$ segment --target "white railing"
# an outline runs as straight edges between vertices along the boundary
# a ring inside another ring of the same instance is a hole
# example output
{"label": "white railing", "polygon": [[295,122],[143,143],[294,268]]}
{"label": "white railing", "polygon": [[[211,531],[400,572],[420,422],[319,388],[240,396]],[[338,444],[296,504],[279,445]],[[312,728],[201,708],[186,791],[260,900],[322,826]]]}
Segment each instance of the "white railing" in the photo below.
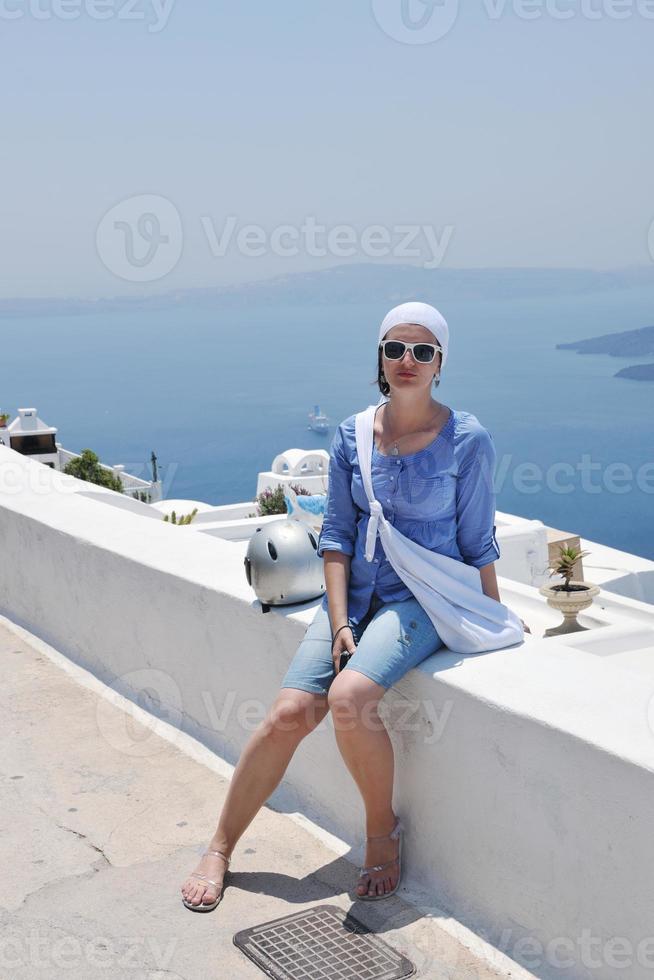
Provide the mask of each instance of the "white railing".
{"label": "white railing", "polygon": [[[162,499],[162,493],[161,482],[147,481],[125,472],[122,463],[112,466],[99,462],[101,467],[120,479],[125,494],[146,503],[152,503]],[[67,450],[57,443],[60,465],[62,469],[70,461],[81,458],[81,455]]]}

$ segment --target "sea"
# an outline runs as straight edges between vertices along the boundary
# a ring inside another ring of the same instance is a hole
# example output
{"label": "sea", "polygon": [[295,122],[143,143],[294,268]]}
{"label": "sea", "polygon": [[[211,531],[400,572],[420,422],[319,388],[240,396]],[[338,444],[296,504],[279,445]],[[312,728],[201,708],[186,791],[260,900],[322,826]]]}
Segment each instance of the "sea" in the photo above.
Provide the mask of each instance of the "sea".
{"label": "sea", "polygon": [[[215,309],[189,303],[165,310],[0,318],[0,410],[15,414],[18,407],[36,407],[43,421],[58,428],[57,440],[70,451],[92,448],[105,463],[123,463],[128,472],[151,478],[150,453],[155,452],[165,496],[221,504],[254,499],[258,472],[270,469],[274,456],[290,448],[329,448],[336,424],[380,398],[375,381],[378,326],[389,305],[374,301],[335,305],[311,304],[272,303]],[[556,349],[557,344],[654,324],[654,284],[557,295],[555,287],[545,295],[490,300],[461,298],[440,307],[451,328],[448,361],[435,397],[450,408],[472,412],[492,434],[497,454],[495,486],[497,508],[654,560],[654,383],[613,377],[626,364],[653,362],[654,357],[624,358]],[[333,423],[324,436],[308,429],[308,414],[317,403]]]}

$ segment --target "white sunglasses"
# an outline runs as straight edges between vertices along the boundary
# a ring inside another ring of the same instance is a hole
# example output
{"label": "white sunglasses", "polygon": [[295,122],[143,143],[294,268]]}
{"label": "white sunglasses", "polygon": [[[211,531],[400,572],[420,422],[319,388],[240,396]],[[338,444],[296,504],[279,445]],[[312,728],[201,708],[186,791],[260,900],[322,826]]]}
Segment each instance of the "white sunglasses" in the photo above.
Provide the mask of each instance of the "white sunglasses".
{"label": "white sunglasses", "polygon": [[386,340],[379,343],[379,348],[383,350],[383,355],[390,360],[401,360],[407,349],[410,349],[412,356],[417,363],[431,363],[434,359],[437,351],[442,352],[442,347],[433,344],[422,342],[409,343],[398,340]]}

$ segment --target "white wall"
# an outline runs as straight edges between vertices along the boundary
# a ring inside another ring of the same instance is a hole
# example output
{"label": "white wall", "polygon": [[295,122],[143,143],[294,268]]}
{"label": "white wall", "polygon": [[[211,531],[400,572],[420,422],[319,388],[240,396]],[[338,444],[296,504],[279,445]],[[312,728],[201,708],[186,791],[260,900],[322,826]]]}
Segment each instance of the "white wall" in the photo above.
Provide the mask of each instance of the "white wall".
{"label": "white wall", "polygon": [[[468,658],[440,651],[402,680],[382,701],[396,751],[395,804],[408,829],[405,852],[406,885],[425,889],[434,901],[543,978],[650,978],[653,970],[637,965],[637,944],[654,933],[652,833],[654,739],[649,725],[653,650],[631,649],[624,667],[619,648],[606,647],[606,638],[630,635],[630,611],[637,611],[639,636],[654,638],[654,622],[646,606],[613,597],[598,609],[582,644],[534,638],[514,648]],[[80,483],[48,469],[51,479],[75,481],[47,486],[45,467],[0,446],[0,611],[150,710],[194,736],[234,763],[253,726],[272,701],[316,604],[262,613],[246,581],[242,564],[243,546],[154,521],[72,492]],[[300,747],[271,803],[280,808],[298,809],[357,848],[352,859],[361,860],[359,845],[364,832],[361,800],[339,754],[329,717]],[[557,620],[532,588],[501,579],[502,599],[534,626]],[[616,935],[631,945],[631,968],[617,972],[605,948],[597,968],[584,963],[584,930],[603,945]],[[514,945],[527,937],[543,944],[559,939],[566,943],[575,965],[560,970],[552,960],[564,947],[530,958],[533,948]],[[593,653],[593,630],[604,639],[603,653]]]}

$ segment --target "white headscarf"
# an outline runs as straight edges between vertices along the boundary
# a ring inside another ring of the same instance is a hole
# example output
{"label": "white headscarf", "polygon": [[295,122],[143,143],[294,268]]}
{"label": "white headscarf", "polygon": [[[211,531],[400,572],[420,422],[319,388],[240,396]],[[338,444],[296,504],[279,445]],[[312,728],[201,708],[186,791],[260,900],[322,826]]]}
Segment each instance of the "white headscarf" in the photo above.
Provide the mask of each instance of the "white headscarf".
{"label": "white headscarf", "polygon": [[[388,312],[380,326],[378,344],[382,341],[389,330],[398,325],[404,323],[421,325],[430,330],[442,348],[441,361],[441,370],[445,367],[449,343],[449,330],[446,320],[436,308],[428,304],[419,302],[408,302],[397,306]],[[382,395],[378,404],[388,400],[388,396]]]}

